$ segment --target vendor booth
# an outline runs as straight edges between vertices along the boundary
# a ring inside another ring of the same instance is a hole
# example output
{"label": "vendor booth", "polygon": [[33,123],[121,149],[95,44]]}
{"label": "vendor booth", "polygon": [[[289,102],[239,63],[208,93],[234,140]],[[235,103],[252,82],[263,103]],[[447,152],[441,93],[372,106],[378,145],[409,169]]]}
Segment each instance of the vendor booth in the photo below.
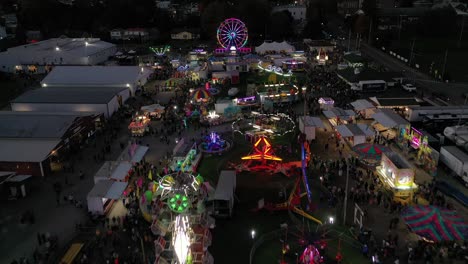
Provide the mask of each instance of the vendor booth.
{"label": "vendor booth", "polygon": [[88,193],[87,197],[88,211],[92,213],[102,215],[107,214],[112,207],[113,203],[117,200],[121,199],[123,196],[128,184],[127,182],[121,182],[110,180],[104,180],[102,181],[98,181],[94,186],[92,190]]}
{"label": "vendor booth", "polygon": [[137,115],[132,121],[128,127],[130,131],[132,136],[141,137],[145,135],[149,130],[150,119],[145,115]]}
{"label": "vendor booth", "polygon": [[160,119],[162,115],[165,111],[165,107],[160,105],[161,104],[153,104],[151,105],[143,106],[141,107],[141,111],[152,119]]}
{"label": "vendor booth", "polygon": [[316,136],[316,129],[318,128],[325,129],[325,126],[323,122],[319,117],[306,116],[302,116],[298,118],[299,120],[299,130],[306,135],[306,139],[309,140],[314,140]]}
{"label": "vendor booth", "polygon": [[336,129],[338,138],[343,138],[346,142],[350,144],[350,146],[353,146],[371,141],[375,134],[375,133],[371,127],[365,124],[347,124],[345,125],[340,125],[336,126]]}
{"label": "vendor booth", "polygon": [[117,159],[117,161],[126,161],[132,163],[136,163],[141,162],[144,158],[146,154],[149,149],[149,147],[140,145],[138,145],[135,143],[131,144],[128,144],[128,145],[121,153]]}
{"label": "vendor booth", "polygon": [[29,192],[30,188],[30,183],[29,183],[32,176],[30,175],[13,175],[6,180],[5,183],[9,190],[9,197],[15,199],[19,197],[23,197],[22,198],[26,197]]}
{"label": "vendor booth", "polygon": [[371,116],[376,122],[372,123],[372,125],[378,132],[381,135],[388,139],[392,139],[396,137],[402,128],[405,128],[410,123],[391,109],[379,109]]}
{"label": "vendor booth", "polygon": [[355,112],[357,113],[365,119],[370,119],[375,112],[376,111],[376,107],[369,101],[365,99],[360,99],[353,102],[351,102],[351,104],[353,107]]}
{"label": "vendor booth", "polygon": [[323,97],[318,99],[318,102],[320,106],[320,109],[325,110],[332,110],[330,109],[334,108],[334,103],[335,103],[333,99],[328,97]]}
{"label": "vendor booth", "polygon": [[132,163],[125,161],[106,161],[97,172],[94,177],[94,182],[96,183],[103,180],[125,181],[126,183],[130,177],[132,173]]}
{"label": "vendor booth", "polygon": [[356,115],[356,113],[352,110],[346,110],[336,107],[335,107],[328,110],[324,110],[323,113],[332,125],[334,127],[338,125],[352,123],[354,122]]}
{"label": "vendor booth", "polygon": [[388,152],[382,154],[380,166],[377,165],[376,172],[382,182],[388,188],[393,191],[395,200],[406,204],[410,202],[414,191],[418,186],[414,183],[415,170],[407,160],[397,153],[393,152]]}

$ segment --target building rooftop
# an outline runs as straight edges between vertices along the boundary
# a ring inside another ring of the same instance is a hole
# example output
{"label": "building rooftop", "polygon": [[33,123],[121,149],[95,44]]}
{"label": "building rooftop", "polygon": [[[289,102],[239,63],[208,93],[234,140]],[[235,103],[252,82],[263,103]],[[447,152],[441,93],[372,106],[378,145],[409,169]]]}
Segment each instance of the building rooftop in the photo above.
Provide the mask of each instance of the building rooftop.
{"label": "building rooftop", "polygon": [[45,103],[68,104],[108,104],[118,93],[129,89],[124,87],[45,87],[34,90],[28,91],[11,101],[11,103]]}
{"label": "building rooftop", "polygon": [[375,98],[376,103],[380,106],[407,106],[411,108],[413,106],[419,106],[420,104],[420,102],[414,98]]}
{"label": "building rooftop", "polygon": [[48,113],[26,112],[0,111],[0,138],[45,138],[60,139],[73,123],[80,115],[75,113],[61,114]]}
{"label": "building rooftop", "polygon": [[56,139],[0,139],[0,161],[5,162],[41,162],[45,160],[60,142],[62,140]]}
{"label": "building rooftop", "polygon": [[114,44],[102,41],[97,38],[54,38],[34,43],[10,48],[0,54],[0,60],[7,60],[11,57],[15,58],[15,60],[22,64],[42,64],[51,63],[61,64],[76,63],[76,60],[68,60],[72,58],[91,56],[104,50],[115,47]]}
{"label": "building rooftop", "polygon": [[128,85],[133,85],[142,75],[146,75],[150,70],[136,66],[56,66],[41,82],[42,85],[53,86],[78,86],[103,85],[124,87]]}

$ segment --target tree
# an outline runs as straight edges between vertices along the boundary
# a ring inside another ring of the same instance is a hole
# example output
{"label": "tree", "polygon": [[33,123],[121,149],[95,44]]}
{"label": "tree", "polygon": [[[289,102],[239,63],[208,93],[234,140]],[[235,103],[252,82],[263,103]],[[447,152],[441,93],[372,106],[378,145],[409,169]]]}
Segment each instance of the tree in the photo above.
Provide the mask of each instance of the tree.
{"label": "tree", "polygon": [[283,40],[288,38],[292,36],[293,34],[293,19],[290,12],[285,10],[286,11],[276,12],[271,15],[271,21],[269,25],[269,29],[270,34],[269,34],[273,40]]}

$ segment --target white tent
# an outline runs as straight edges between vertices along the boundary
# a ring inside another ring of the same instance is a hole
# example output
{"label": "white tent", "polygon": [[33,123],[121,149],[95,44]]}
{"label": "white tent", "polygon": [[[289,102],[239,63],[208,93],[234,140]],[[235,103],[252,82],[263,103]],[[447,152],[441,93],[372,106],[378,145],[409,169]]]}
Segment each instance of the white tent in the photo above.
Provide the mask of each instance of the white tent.
{"label": "white tent", "polygon": [[301,132],[306,134],[306,138],[307,140],[311,140],[315,139],[316,129],[317,128],[325,128],[325,126],[323,122],[319,117],[306,116],[303,116],[299,117],[299,128]]}
{"label": "white tent", "polygon": [[365,124],[347,124],[345,125],[340,125],[336,126],[336,128],[339,134],[350,142],[352,146],[354,146],[358,144],[365,143],[368,137],[374,136],[375,134],[371,127]]}
{"label": "white tent", "polygon": [[351,102],[351,104],[356,112],[360,113],[365,119],[369,119],[375,113],[376,107],[369,101],[365,99],[360,99],[353,102]]}
{"label": "white tent", "polygon": [[374,119],[382,125],[388,128],[394,128],[403,127],[410,123],[409,122],[390,109],[379,109],[379,111],[372,115],[373,120]]}
{"label": "white tent", "polygon": [[111,180],[104,180],[96,183],[91,191],[87,194],[88,211],[94,213],[101,214],[105,214],[105,209],[109,204],[112,200],[117,200],[121,198],[124,192],[127,187],[128,183],[124,182],[119,182]]}
{"label": "white tent", "polygon": [[106,161],[95,175],[94,178],[94,182],[96,183],[100,181],[106,180],[125,181],[125,179],[128,174],[132,168],[132,164],[130,162],[126,161]]}
{"label": "white tent", "polygon": [[165,107],[159,104],[153,104],[151,105],[142,106],[141,108],[141,111],[146,112],[153,116],[157,116],[164,112],[165,111]]}
{"label": "white tent", "polygon": [[221,171],[215,193],[211,200],[213,201],[214,205],[214,210],[215,215],[220,216],[228,217],[232,215],[232,212],[234,204],[234,194],[236,187],[236,171],[232,170],[225,170]]}
{"label": "white tent", "polygon": [[119,161],[127,161],[133,163],[141,162],[149,149],[149,147],[140,145],[135,145],[129,144],[122,152],[118,158],[116,159]]}
{"label": "white tent", "polygon": [[295,51],[295,47],[291,45],[285,41],[281,42],[265,42],[260,45],[261,46],[255,47],[255,51],[259,54],[263,54],[267,52],[274,52],[278,53],[281,52],[285,52],[289,53]]}

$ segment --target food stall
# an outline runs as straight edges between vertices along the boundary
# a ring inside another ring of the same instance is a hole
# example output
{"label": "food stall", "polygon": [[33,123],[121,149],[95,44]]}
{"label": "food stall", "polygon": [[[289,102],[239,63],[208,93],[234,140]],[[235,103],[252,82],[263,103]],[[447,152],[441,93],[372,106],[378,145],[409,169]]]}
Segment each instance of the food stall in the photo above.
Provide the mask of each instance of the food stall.
{"label": "food stall", "polygon": [[418,187],[414,182],[415,170],[407,160],[397,153],[393,152],[388,152],[382,154],[380,166],[377,166],[376,172],[382,182],[388,188],[393,191],[395,200],[404,203],[410,203],[414,190]]}
{"label": "food stall", "polygon": [[150,105],[144,106],[141,107],[141,111],[150,118],[153,119],[160,119],[162,115],[163,115],[165,111],[165,107],[159,104],[154,104]]}
{"label": "food stall", "polygon": [[325,110],[329,110],[333,108],[335,103],[333,99],[329,97],[323,97],[318,99],[318,102],[320,106],[320,109]]}
{"label": "food stall", "polygon": [[375,135],[375,133],[371,127],[365,124],[346,124],[344,125],[340,125],[336,126],[337,136],[339,139],[342,138],[351,146],[355,146],[359,144],[365,143],[372,140]]}
{"label": "food stall", "polygon": [[325,129],[325,126],[323,122],[319,117],[305,116],[301,116],[297,119],[299,119],[299,130],[306,135],[306,139],[309,140],[314,140],[316,136],[316,129],[318,128]]}
{"label": "food stall", "polygon": [[334,107],[329,110],[324,110],[323,113],[325,116],[329,121],[333,127],[343,124],[353,123],[355,119],[356,115],[356,113],[352,110],[346,110],[336,107]]}
{"label": "food stall", "polygon": [[94,182],[96,183],[103,180],[111,180],[127,182],[133,172],[131,163],[127,161],[106,161],[97,172],[94,177]]}
{"label": "food stall", "polygon": [[128,184],[127,182],[120,182],[112,180],[104,180],[97,182],[87,196],[88,211],[95,214],[104,215],[108,213],[112,207],[113,203],[118,200],[121,199],[124,194]]}
{"label": "food stall", "polygon": [[376,111],[376,107],[369,101],[365,99],[360,99],[353,102],[351,102],[351,104],[356,112],[360,115],[365,119],[370,119],[375,112]]}
{"label": "food stall", "polygon": [[137,115],[132,121],[128,127],[130,131],[132,136],[140,137],[144,136],[146,132],[149,132],[149,128],[150,120],[146,115]]}

